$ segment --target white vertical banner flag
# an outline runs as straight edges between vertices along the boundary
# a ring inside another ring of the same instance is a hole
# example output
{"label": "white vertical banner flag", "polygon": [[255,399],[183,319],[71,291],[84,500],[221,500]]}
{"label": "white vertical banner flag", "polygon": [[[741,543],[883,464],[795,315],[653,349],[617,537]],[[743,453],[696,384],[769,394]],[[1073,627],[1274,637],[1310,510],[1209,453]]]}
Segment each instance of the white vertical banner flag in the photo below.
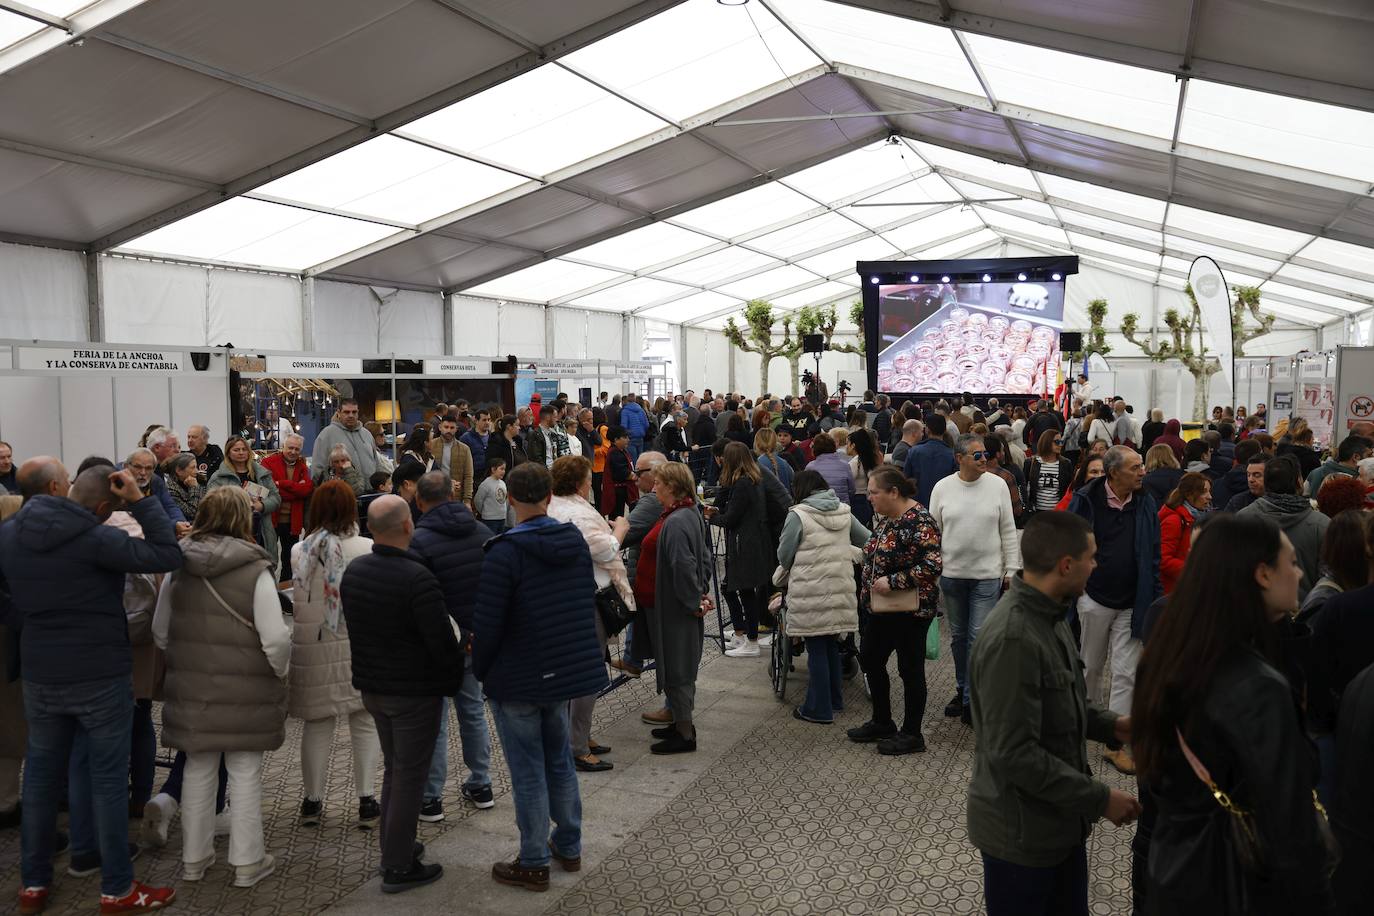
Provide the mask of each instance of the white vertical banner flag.
{"label": "white vertical banner flag", "polygon": [[1188,281],[1199,304],[1204,332],[1209,334],[1214,354],[1219,361],[1229,389],[1234,391],[1234,336],[1231,318],[1230,292],[1220,268],[1211,257],[1202,256],[1195,259],[1190,268]]}

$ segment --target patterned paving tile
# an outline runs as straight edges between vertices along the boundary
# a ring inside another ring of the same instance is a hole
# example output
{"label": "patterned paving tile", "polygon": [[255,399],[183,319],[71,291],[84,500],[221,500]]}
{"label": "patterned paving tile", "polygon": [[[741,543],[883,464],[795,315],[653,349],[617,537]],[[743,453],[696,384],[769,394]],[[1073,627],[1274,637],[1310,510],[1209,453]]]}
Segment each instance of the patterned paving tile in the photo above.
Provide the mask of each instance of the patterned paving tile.
{"label": "patterned paving tile", "polygon": [[[799,658],[786,705],[768,694],[766,659],[739,662],[705,652],[702,684],[733,683],[739,665],[755,665],[751,678],[702,715],[702,722],[730,723],[738,712],[765,710],[760,725],[721,732],[740,735],[711,767],[657,765],[669,787],[622,783],[627,789],[661,796],[663,807],[639,827],[602,834],[615,847],[545,910],[550,914],[848,914],[981,914],[981,860],[967,839],[963,808],[974,743],[970,731],[940,713],[953,690],[953,668],[946,648],[940,661],[928,664],[929,696],[925,718],[926,754],[889,759],[844,739],[844,729],[863,722],[870,707],[858,681],[846,686],[846,709],[829,728],[798,722],[789,713],[804,691],[805,663]],[[374,876],[378,861],[375,836],[353,828],[352,778],[344,726],[335,733],[324,824],[319,829],[298,829],[300,722],[291,721],[284,748],[268,756],[263,784],[267,846],[282,861],[277,873],[252,890],[233,890],[221,840],[221,861],[200,884],[178,883],[180,834],[175,825],[167,849],[146,851],[135,865],[140,878],[178,885],[177,913],[316,914],[361,888]],[[1131,830],[1097,828],[1089,842],[1092,913],[1112,916],[1129,911]],[[457,728],[450,727],[451,770],[444,823],[422,826],[421,839],[432,842],[456,831],[510,826],[509,780],[498,745],[493,749],[494,813],[464,808],[455,791],[461,778]],[[609,731],[657,704],[651,674],[617,689],[597,703],[595,728]],[[95,908],[98,878],[77,879],[61,874],[50,913],[89,913]],[[18,880],[19,832],[0,832],[0,913],[8,912]],[[1133,791],[1134,785],[1098,758],[1094,769],[1110,785]],[[616,791],[584,781],[588,812],[610,809],[596,793]],[[379,898],[376,909],[408,913],[405,899]]]}

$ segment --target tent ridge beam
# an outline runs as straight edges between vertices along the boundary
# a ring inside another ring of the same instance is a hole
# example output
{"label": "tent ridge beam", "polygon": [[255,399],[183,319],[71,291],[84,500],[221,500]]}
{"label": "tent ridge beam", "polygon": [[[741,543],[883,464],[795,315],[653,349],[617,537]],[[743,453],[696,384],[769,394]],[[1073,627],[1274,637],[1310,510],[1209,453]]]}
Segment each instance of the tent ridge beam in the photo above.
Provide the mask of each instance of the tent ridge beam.
{"label": "tent ridge beam", "polygon": [[67,19],[54,15],[15,0],[0,0],[0,10],[70,33],[73,29],[72,23]]}
{"label": "tent ridge beam", "polygon": [[92,33],[90,37],[119,48],[243,89],[341,120],[356,125],[371,129],[375,126],[371,119],[304,96],[167,51],[104,29]]}
{"label": "tent ridge beam", "polygon": [[189,176],[122,162],[90,156],[65,150],[36,145],[0,136],[0,148],[36,157],[48,159],[141,177],[217,193],[222,192],[222,187],[211,182]]}

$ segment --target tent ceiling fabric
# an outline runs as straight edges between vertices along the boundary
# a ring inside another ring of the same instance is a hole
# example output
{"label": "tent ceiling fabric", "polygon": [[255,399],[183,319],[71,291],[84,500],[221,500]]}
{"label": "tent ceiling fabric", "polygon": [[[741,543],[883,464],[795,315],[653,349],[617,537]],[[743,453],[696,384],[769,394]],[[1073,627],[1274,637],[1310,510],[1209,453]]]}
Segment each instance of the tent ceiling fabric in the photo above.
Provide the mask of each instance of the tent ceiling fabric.
{"label": "tent ceiling fabric", "polygon": [[269,267],[318,276],[642,314],[674,322],[711,322],[753,295],[793,308],[854,295],[853,261],[954,255],[1002,241],[1077,254],[1103,269],[1177,289],[1193,256],[1211,253],[1234,281],[1259,284],[1277,314],[1310,323],[1374,305],[1374,78],[1365,50],[1374,43],[1374,12],[1323,0],[1290,0],[1258,9],[1243,0],[1132,0],[1091,9],[1043,0],[755,0],[740,8],[703,0],[303,0],[288,5],[260,0],[208,7],[193,0],[100,0],[80,10],[51,4],[58,26],[17,24],[0,12],[0,236]]}

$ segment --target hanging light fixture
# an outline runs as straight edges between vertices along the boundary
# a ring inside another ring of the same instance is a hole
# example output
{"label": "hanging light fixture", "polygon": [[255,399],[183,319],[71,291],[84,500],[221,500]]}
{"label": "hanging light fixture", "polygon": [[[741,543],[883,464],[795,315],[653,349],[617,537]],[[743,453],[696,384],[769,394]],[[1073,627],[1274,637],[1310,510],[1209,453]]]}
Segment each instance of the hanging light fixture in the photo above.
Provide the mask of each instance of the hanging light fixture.
{"label": "hanging light fixture", "polygon": [[747,4],[749,0],[717,0],[717,4],[725,6],[743,6]]}

